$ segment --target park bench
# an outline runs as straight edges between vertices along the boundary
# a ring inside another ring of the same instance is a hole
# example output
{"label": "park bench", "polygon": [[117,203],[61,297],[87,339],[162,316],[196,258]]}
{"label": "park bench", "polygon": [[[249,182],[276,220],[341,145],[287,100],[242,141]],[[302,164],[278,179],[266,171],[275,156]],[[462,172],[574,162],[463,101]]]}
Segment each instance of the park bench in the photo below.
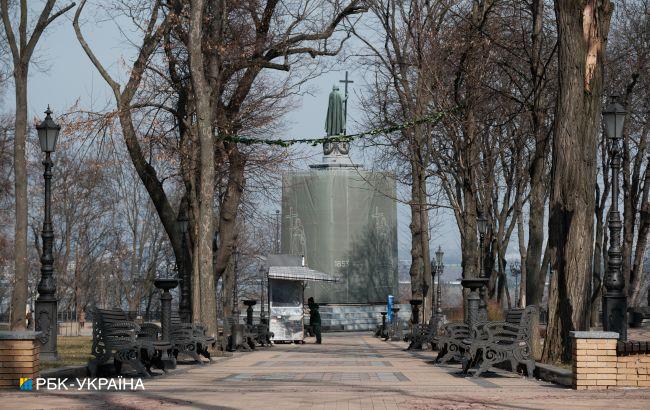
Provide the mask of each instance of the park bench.
{"label": "park bench", "polygon": [[[487,334],[483,330],[487,323],[479,323],[475,329],[471,329],[466,323],[459,322],[446,323],[442,328],[442,331],[438,338],[438,346],[440,346],[440,350],[436,359],[436,363],[446,363],[453,360],[459,362],[463,361],[464,355],[474,340],[483,340],[487,338]],[[525,316],[525,309],[509,309],[506,313],[504,322],[486,322],[489,323],[505,323],[511,326],[519,326]],[[531,321],[532,317],[527,320]]]}
{"label": "park bench", "polygon": [[158,343],[157,339],[160,329],[151,323],[141,327],[131,320],[125,311],[114,309],[102,309],[96,308],[93,312],[93,340],[91,354],[95,357],[88,362],[88,369],[91,376],[95,377],[99,366],[113,358],[116,372],[120,374],[123,362],[129,365],[140,374],[146,377],[150,377],[150,369],[153,364],[165,371],[164,366],[160,358],[161,348],[167,347]]}
{"label": "park bench", "polygon": [[401,319],[398,315],[400,309],[394,307],[392,308],[393,314],[392,321],[387,326],[387,330],[384,339],[386,341],[390,340],[393,341],[401,341],[403,338],[403,327],[404,325]]}
{"label": "park bench", "polygon": [[261,346],[272,346],[271,340],[275,334],[270,331],[267,319],[262,320],[261,318],[260,323],[252,326],[251,332],[255,334],[255,341]]}
{"label": "park bench", "polygon": [[211,362],[211,357],[209,351],[209,346],[214,346],[216,342],[216,338],[206,335],[205,327],[199,323],[183,323],[178,312],[172,312],[171,317],[170,341],[173,346],[172,349],[174,356],[177,358],[180,353],[192,357],[198,364],[203,364],[199,354],[205,357]]}
{"label": "park bench", "polygon": [[386,337],[387,328],[386,321],[387,312],[385,311],[381,311],[383,312],[380,312],[382,317],[381,324],[378,325],[375,330],[374,335],[375,337],[384,338]]}
{"label": "park bench", "polygon": [[437,344],[438,338],[438,331],[439,325],[437,321],[433,320],[430,324],[415,324],[413,327],[411,332],[405,340],[410,343],[407,350],[411,350],[422,349],[424,345],[430,344],[432,349]]}
{"label": "park bench", "polygon": [[228,338],[228,345],[227,349],[230,351],[240,350],[249,351],[254,350],[256,346],[255,341],[257,334],[251,327],[239,323],[235,317],[230,316],[225,318],[224,323],[224,333]]}
{"label": "park bench", "polygon": [[481,333],[473,338],[463,360],[463,372],[467,373],[470,368],[477,367],[473,375],[477,377],[492,366],[506,362],[510,363],[511,371],[516,372],[519,365],[525,365],[528,377],[532,377],[535,366],[531,339],[533,332],[532,325],[534,316],[538,314],[536,306],[532,305],[522,309],[511,309],[506,316],[506,320],[499,322],[488,322],[482,326]]}

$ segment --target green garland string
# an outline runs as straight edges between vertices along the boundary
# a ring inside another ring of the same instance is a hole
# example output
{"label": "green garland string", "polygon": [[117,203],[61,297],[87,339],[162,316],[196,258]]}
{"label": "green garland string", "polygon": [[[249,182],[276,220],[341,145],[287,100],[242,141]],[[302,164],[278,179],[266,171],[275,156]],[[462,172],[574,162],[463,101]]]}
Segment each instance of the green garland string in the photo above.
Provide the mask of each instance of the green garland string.
{"label": "green garland string", "polygon": [[437,123],[448,113],[442,112],[437,112],[427,116],[407,121],[402,123],[374,129],[358,133],[335,136],[320,137],[314,138],[288,139],[268,139],[238,136],[224,136],[220,138],[226,141],[244,144],[244,145],[263,144],[272,146],[289,147],[296,144],[308,144],[312,146],[317,146],[325,143],[340,142],[351,142],[361,138],[387,134],[414,127],[421,124],[428,123]]}

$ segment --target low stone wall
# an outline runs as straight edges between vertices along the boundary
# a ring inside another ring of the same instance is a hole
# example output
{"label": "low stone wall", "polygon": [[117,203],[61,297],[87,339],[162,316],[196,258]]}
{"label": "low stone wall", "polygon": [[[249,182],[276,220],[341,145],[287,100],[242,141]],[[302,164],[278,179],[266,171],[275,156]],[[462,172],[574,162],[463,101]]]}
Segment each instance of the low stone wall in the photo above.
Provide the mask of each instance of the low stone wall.
{"label": "low stone wall", "polygon": [[13,388],[19,387],[20,378],[29,378],[33,379],[38,377],[40,368],[39,353],[39,347],[40,343],[37,339],[41,332],[24,331],[26,332],[8,331],[0,331],[0,389]]}
{"label": "low stone wall", "polygon": [[579,332],[570,332],[573,343],[573,388],[578,389],[604,389],[620,387],[650,387],[650,355],[644,352],[628,353],[617,352],[618,332]]}

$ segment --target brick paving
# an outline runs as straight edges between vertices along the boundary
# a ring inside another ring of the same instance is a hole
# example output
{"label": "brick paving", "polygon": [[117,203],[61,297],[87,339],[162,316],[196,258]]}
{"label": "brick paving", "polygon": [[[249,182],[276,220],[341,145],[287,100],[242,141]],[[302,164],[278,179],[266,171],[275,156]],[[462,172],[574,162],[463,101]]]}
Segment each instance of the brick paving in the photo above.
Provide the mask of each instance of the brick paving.
{"label": "brick paving", "polygon": [[566,408],[585,409],[609,408],[650,409],[650,389],[625,389],[605,391],[576,391],[506,372],[498,371],[481,378],[461,377],[458,365],[438,366],[431,365],[435,352],[407,352],[405,343],[381,341],[365,334],[324,334],[324,344],[284,345],[218,359],[210,366],[182,366],[166,375],[144,381],[146,391],[126,392],[34,392],[4,391],[0,393],[0,408],[123,408],[134,409],[147,408],[272,409],[468,409],[497,408],[562,409]]}

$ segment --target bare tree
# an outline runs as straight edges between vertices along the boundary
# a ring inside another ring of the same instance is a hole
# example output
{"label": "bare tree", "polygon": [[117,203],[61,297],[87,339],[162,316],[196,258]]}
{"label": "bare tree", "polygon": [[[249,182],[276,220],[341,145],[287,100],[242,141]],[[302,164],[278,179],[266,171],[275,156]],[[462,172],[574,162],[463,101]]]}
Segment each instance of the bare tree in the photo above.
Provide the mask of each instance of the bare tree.
{"label": "bare tree", "polygon": [[[249,159],[247,151],[238,144],[221,137],[234,135],[249,126],[255,127],[274,118],[258,114],[258,124],[250,123],[251,114],[263,107],[273,106],[273,101],[282,95],[273,92],[256,94],[266,79],[262,74],[266,69],[287,71],[306,55],[314,57],[337,54],[341,47],[332,49],[326,41],[337,34],[346,17],[363,12],[357,0],[342,7],[338,2],[305,1],[297,16],[271,0],[264,5],[233,2],[209,3],[200,11],[206,19],[202,23],[201,36],[203,64],[209,92],[210,131],[215,149],[213,184],[218,188],[215,200],[219,212],[218,229],[220,234],[215,259],[215,281],[221,277],[230,258],[236,233],[235,225],[242,194],[246,185],[245,172]],[[153,106],[174,113],[181,135],[183,177],[187,191],[185,201],[189,206],[191,231],[195,231],[201,216],[200,207],[209,205],[200,196],[203,175],[191,166],[192,160],[201,157],[199,125],[195,120],[199,102],[197,96],[182,89],[188,86],[187,77],[191,72],[182,53],[164,51],[170,62],[174,56],[181,64],[169,64],[170,71],[178,69],[174,86],[182,104],[174,108],[154,100],[133,101],[135,96],[146,97],[142,81],[148,68],[159,76],[160,70],[152,63],[163,39],[175,37],[177,42],[164,40],[165,46],[172,45],[190,53],[188,27],[193,11],[190,3],[181,0],[163,4],[155,2],[148,14],[144,39],[126,85],[122,90],[99,62],[81,34],[79,17],[85,2],[78,8],[74,22],[77,36],[85,51],[114,92],[118,108],[117,113],[131,158],[156,207],[178,259],[182,256],[180,236],[176,227],[176,215],[163,188],[163,184],[152,163],[147,161],[132,117],[140,108]],[[212,249],[214,231],[208,237],[206,229],[200,241],[197,234],[191,242],[196,256],[196,249]],[[199,271],[199,259],[207,270],[207,258],[192,257],[196,286],[204,286],[196,280]],[[320,6],[328,6],[333,18],[323,18]],[[213,211],[204,209],[204,221]],[[215,29],[221,24],[225,25],[224,32]],[[213,291],[207,291],[205,297],[212,297]],[[239,33],[234,38],[224,33]],[[195,303],[205,299],[202,293]],[[201,222],[200,229],[210,228]]]}
{"label": "bare tree", "polygon": [[[422,118],[430,114],[433,97],[430,87],[435,65],[433,53],[448,9],[444,1],[414,1],[409,3],[378,0],[368,2],[372,16],[365,28],[354,32],[370,52],[371,57],[365,57],[363,64],[369,66],[374,80],[373,91],[367,106],[372,107],[368,111],[369,123],[375,127]],[[432,292],[429,244],[429,213],[430,209],[427,180],[431,175],[428,170],[431,154],[430,136],[435,124],[423,123],[387,136],[382,141],[369,141],[370,145],[391,147],[389,151],[383,150],[382,157],[390,156],[394,160],[378,161],[404,170],[403,184],[410,187],[408,203],[411,211],[411,222],[409,226],[411,237],[411,261],[410,270],[412,298],[425,300],[424,311],[431,312]]]}
{"label": "bare tree", "polygon": [[33,52],[45,29],[56,19],[74,6],[74,2],[57,11],[53,11],[57,0],[47,0],[32,30],[28,34],[28,7],[27,0],[19,0],[18,33],[14,31],[12,20],[13,14],[7,0],[0,0],[0,12],[8,44],[12,55],[16,110],[14,122],[14,154],[15,224],[14,253],[14,287],[12,295],[12,304],[15,308],[10,319],[10,328],[15,329],[24,329],[25,325],[23,309],[27,301],[28,271],[27,239],[28,221],[26,140],[28,131],[27,126],[27,94],[28,74]]}
{"label": "bare tree", "polygon": [[592,272],[594,189],[596,182],[596,157],[597,137],[602,101],[604,56],[610,19],[613,7],[610,1],[580,1],[556,0],[555,5],[558,34],[558,60],[559,86],[555,116],[552,162],[552,179],[549,224],[549,250],[552,256],[553,273],[549,297],[549,320],[543,355],[545,361],[570,360],[571,352],[570,331],[586,329],[589,323],[590,284]]}
{"label": "bare tree", "polygon": [[648,108],[650,104],[647,91],[650,84],[650,51],[647,46],[650,36],[648,32],[650,17],[650,2],[644,1],[622,2],[618,7],[608,42],[607,88],[611,95],[621,95],[628,113],[623,139],[622,174],[623,208],[623,242],[622,269],[624,273],[630,305],[635,306],[642,300],[640,296],[645,274],[643,267],[650,228],[650,216],[648,212],[648,202],[650,191],[650,170],[647,159],[650,129],[650,118]]}
{"label": "bare tree", "polygon": [[[194,289],[195,304],[201,302],[201,311],[194,310],[194,314],[200,313],[201,321],[206,324],[211,332],[216,334],[216,292],[214,276],[214,268],[212,259],[213,225],[214,221],[213,212],[215,174],[214,165],[214,146],[212,130],[212,110],[210,104],[210,88],[206,79],[203,54],[204,12],[204,2],[200,0],[192,0],[191,5],[188,47],[190,62],[190,69],[196,108],[198,138],[199,142],[200,163],[199,172],[200,177],[198,203],[199,201],[198,226],[198,254],[194,254],[198,261],[200,283],[195,282]],[[214,6],[214,28],[217,39],[222,37],[224,28],[222,23],[226,17],[225,0],[220,0]]]}

